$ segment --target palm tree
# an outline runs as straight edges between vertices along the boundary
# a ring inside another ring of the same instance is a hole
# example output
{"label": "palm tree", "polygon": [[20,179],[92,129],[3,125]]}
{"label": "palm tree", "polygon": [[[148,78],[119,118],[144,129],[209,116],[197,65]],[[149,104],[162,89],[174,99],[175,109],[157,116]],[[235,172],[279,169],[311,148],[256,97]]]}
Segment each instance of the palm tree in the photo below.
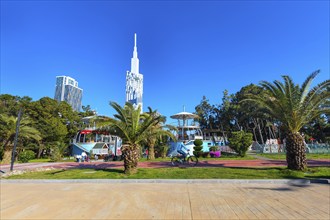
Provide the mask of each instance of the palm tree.
{"label": "palm tree", "polygon": [[327,80],[310,89],[311,83],[320,71],[318,70],[309,75],[302,85],[301,87],[293,82],[293,81],[288,75],[282,76],[284,83],[276,80],[272,83],[265,81],[260,81],[260,86],[266,91],[264,95],[255,95],[251,94],[245,101],[249,100],[257,103],[261,109],[272,116],[280,122],[286,132],[286,158],[289,169],[298,170],[304,170],[307,166],[304,140],[302,136],[299,132],[302,127],[309,122],[322,114],[327,114],[330,110],[328,107],[324,107],[324,103],[330,98],[329,85],[330,87],[330,80]]}
{"label": "palm tree", "polygon": [[[5,135],[4,134],[3,144],[3,148],[7,148],[6,147],[9,143],[13,141],[16,133],[16,124],[18,119],[17,117],[0,114],[0,123],[3,127],[4,129],[3,131]],[[39,141],[41,140],[41,136],[39,131],[33,127],[30,126],[31,122],[30,118],[25,117],[24,116],[20,122],[19,133],[20,137],[23,137],[29,139],[33,139]]]}
{"label": "palm tree", "polygon": [[164,130],[160,131],[161,128],[155,129],[161,121],[161,116],[159,115],[157,116],[152,114],[144,113],[141,114],[141,109],[140,105],[136,110],[132,104],[127,102],[123,108],[115,102],[110,102],[110,105],[116,110],[117,114],[115,114],[113,118],[108,119],[108,127],[103,127],[99,130],[109,130],[116,135],[122,138],[123,142],[122,149],[122,156],[124,160],[124,170],[125,174],[133,174],[137,172],[138,160],[139,162],[141,144],[149,137],[156,136],[160,134],[173,135],[169,132]]}
{"label": "palm tree", "polygon": [[148,147],[148,160],[152,160],[155,159],[155,145],[157,141],[158,140],[164,136],[170,137],[174,140],[176,140],[175,136],[170,132],[166,132],[166,134],[163,129],[177,130],[176,129],[176,127],[169,125],[164,125],[166,118],[158,113],[157,110],[153,111],[152,108],[148,107],[148,109],[149,111],[146,113],[155,118],[158,118],[158,123],[153,126],[148,132],[151,134],[155,134],[153,135],[147,135],[147,137],[145,140],[145,142]]}

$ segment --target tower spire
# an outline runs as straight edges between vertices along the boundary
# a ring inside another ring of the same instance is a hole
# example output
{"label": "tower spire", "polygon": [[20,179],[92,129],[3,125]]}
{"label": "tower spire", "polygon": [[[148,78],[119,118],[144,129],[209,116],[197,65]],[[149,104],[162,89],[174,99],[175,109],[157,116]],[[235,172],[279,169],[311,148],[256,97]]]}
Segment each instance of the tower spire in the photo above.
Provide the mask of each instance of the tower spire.
{"label": "tower spire", "polygon": [[134,37],[134,47],[133,54],[133,58],[137,58],[137,36],[135,32]]}
{"label": "tower spire", "polygon": [[137,36],[135,32],[134,36],[134,40],[135,44],[134,42],[134,47],[136,47],[137,43]]}
{"label": "tower spire", "polygon": [[134,37],[134,44],[133,57],[131,59],[131,72],[138,74],[139,72],[139,61],[137,51],[137,36],[135,32]]}

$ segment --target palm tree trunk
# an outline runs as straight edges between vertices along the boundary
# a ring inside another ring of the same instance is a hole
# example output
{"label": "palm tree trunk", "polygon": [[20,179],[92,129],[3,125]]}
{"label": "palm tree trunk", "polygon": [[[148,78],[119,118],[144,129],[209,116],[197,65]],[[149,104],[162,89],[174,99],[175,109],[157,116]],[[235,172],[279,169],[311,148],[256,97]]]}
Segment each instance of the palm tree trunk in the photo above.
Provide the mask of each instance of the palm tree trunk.
{"label": "palm tree trunk", "polygon": [[7,145],[14,139],[15,134],[10,135],[9,137],[5,142],[3,146],[3,149],[6,149]]}
{"label": "palm tree trunk", "polygon": [[122,148],[122,155],[124,162],[124,173],[127,174],[133,174],[137,173],[137,168],[140,155],[139,147],[135,145],[131,146],[132,145],[123,145]]}
{"label": "palm tree trunk", "polygon": [[298,133],[290,133],[287,135],[286,142],[286,158],[288,166],[288,169],[297,170],[303,170],[307,168],[307,163],[305,149],[304,141],[302,136]]}
{"label": "palm tree trunk", "polygon": [[166,158],[167,150],[168,152],[168,148],[165,144],[165,146],[162,146],[162,149],[161,154],[162,158]]}
{"label": "palm tree trunk", "polygon": [[155,158],[155,154],[154,145],[151,145],[147,148],[149,148],[148,151],[147,159],[150,160],[154,160]]}

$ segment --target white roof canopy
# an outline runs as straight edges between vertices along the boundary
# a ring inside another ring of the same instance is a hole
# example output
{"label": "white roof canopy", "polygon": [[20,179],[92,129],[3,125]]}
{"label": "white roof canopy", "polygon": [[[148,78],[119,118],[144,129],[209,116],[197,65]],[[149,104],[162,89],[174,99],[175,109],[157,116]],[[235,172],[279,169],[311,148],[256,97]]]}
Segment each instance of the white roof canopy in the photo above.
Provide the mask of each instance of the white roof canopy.
{"label": "white roof canopy", "polygon": [[188,112],[182,112],[178,113],[169,117],[173,118],[171,119],[182,119],[180,120],[191,119],[198,118],[198,115],[193,114]]}

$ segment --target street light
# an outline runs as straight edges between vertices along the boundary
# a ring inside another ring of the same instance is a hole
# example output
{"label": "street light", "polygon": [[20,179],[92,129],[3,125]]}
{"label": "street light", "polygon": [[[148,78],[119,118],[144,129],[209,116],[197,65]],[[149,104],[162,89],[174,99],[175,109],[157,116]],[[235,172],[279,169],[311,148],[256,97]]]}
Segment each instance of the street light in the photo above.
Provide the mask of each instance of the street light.
{"label": "street light", "polygon": [[17,144],[18,139],[19,131],[20,122],[22,114],[22,106],[19,110],[18,117],[16,124],[16,130],[14,142],[14,145],[12,153],[11,164],[10,171],[13,171],[13,167],[15,159],[16,150]]}

